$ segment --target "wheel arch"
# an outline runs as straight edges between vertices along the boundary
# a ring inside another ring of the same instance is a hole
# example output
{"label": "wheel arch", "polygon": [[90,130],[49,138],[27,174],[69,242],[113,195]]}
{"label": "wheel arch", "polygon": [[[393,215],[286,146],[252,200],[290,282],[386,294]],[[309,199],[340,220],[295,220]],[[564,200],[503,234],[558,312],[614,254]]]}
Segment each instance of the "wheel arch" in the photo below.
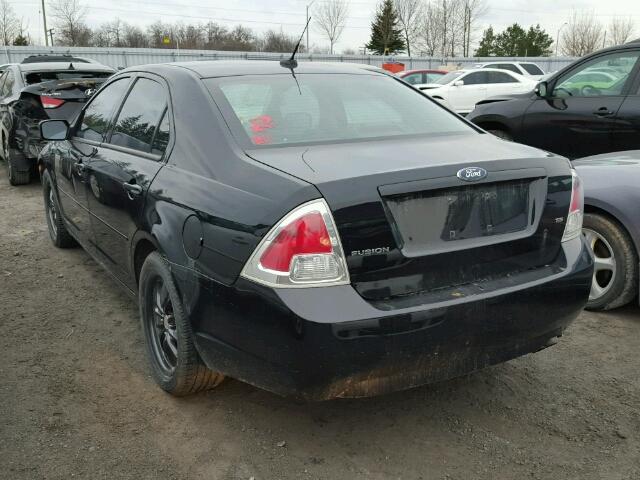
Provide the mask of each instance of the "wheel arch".
{"label": "wheel arch", "polygon": [[612,208],[608,208],[606,206],[585,200],[585,213],[598,214],[606,217],[618,224],[630,238],[636,250],[636,254],[640,257],[640,240],[633,235],[633,231],[629,226],[629,224],[621,213]]}
{"label": "wheel arch", "polygon": [[135,281],[135,285],[138,285],[140,273],[145,260],[150,253],[157,251],[162,255],[162,250],[156,238],[147,232],[142,231],[138,231],[135,236],[132,243],[131,264],[131,270],[133,274],[133,278]]}

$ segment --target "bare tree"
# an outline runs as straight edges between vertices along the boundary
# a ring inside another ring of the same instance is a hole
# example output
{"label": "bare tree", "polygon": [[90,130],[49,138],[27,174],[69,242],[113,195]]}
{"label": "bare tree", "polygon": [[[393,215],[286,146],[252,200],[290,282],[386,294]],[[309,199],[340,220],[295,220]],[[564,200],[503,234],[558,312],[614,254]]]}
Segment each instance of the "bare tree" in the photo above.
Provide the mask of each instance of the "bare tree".
{"label": "bare tree", "polygon": [[619,45],[627,43],[630,40],[634,33],[635,27],[633,19],[629,17],[614,17],[609,25],[608,31],[610,35],[612,45]]}
{"label": "bare tree", "polygon": [[21,24],[12,7],[8,0],[0,0],[0,39],[3,45],[10,45],[13,40],[20,32],[21,28]]}
{"label": "bare tree", "polygon": [[56,0],[50,4],[52,15],[55,19],[56,33],[59,42],[72,46],[85,46],[89,44],[91,33],[85,22],[86,14],[86,6],[81,3],[80,0]]}
{"label": "bare tree", "polygon": [[474,35],[477,30],[477,21],[488,12],[488,8],[485,0],[465,0],[462,6],[463,12],[463,56],[468,57],[471,53],[471,44],[474,39]]}
{"label": "bare tree", "polygon": [[349,9],[348,4],[345,0],[327,0],[317,4],[315,8],[313,17],[319,30],[326,36],[330,43],[330,53],[333,54],[333,50],[335,45],[338,41],[345,27],[345,22],[347,18]]}
{"label": "bare tree", "polygon": [[574,11],[570,21],[562,36],[562,51],[564,55],[571,56],[582,56],[591,53],[601,46],[604,33],[603,27],[592,12],[580,12]]}
{"label": "bare tree", "polygon": [[424,4],[422,0],[394,0],[394,5],[398,18],[398,20],[403,32],[407,49],[407,54],[411,57],[411,47],[415,42],[418,36],[423,15]]}
{"label": "bare tree", "polygon": [[416,44],[429,56],[433,57],[439,52],[442,45],[442,35],[441,12],[437,4],[430,2],[425,4],[424,11],[419,26]]}

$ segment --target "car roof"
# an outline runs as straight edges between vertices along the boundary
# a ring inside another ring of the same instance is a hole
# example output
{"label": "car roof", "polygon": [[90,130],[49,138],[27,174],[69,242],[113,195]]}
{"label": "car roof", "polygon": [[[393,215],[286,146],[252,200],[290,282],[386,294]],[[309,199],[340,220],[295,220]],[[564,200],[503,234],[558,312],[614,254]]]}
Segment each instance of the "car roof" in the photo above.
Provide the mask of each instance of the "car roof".
{"label": "car roof", "polygon": [[[172,63],[141,65],[124,69],[119,73],[126,72],[144,71],[162,73],[166,73],[170,70],[181,69],[190,71],[201,78],[249,75],[263,75],[289,73],[289,69],[280,65],[279,61],[241,60],[233,61],[234,60],[224,61],[209,60],[205,61],[179,62]],[[385,73],[376,67],[360,64],[313,62],[300,61],[294,70],[295,74],[314,73],[356,74],[377,74],[381,75]]]}

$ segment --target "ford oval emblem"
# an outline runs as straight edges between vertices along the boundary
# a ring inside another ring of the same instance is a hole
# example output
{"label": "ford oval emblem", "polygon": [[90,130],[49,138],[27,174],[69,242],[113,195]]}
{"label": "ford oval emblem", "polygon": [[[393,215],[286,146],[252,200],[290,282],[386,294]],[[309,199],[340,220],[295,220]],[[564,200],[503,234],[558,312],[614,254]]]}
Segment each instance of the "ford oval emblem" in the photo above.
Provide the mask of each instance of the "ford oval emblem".
{"label": "ford oval emblem", "polygon": [[484,168],[478,167],[467,167],[462,169],[457,172],[457,177],[462,180],[469,182],[473,182],[481,180],[488,176],[488,172]]}

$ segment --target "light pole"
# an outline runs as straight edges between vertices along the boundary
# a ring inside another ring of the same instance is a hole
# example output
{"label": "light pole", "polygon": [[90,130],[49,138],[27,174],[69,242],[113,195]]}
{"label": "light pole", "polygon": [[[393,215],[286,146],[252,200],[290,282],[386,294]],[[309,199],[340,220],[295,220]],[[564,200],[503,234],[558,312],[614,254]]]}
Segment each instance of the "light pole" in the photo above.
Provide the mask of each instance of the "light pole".
{"label": "light pole", "polygon": [[45,46],[48,46],[48,42],[47,38],[48,32],[46,20],[45,4],[45,0],[42,0],[42,11],[43,21],[45,41]]}
{"label": "light pole", "polygon": [[569,24],[566,22],[562,24],[558,30],[556,41],[555,57],[557,58],[558,56],[558,50],[560,38],[560,34],[562,29]]}
{"label": "light pole", "polygon": [[[309,18],[309,9],[313,4],[316,0],[312,0],[309,4],[306,5],[306,13],[305,24],[308,22]],[[309,30],[307,27],[306,36],[306,52],[308,55],[309,51]]]}

